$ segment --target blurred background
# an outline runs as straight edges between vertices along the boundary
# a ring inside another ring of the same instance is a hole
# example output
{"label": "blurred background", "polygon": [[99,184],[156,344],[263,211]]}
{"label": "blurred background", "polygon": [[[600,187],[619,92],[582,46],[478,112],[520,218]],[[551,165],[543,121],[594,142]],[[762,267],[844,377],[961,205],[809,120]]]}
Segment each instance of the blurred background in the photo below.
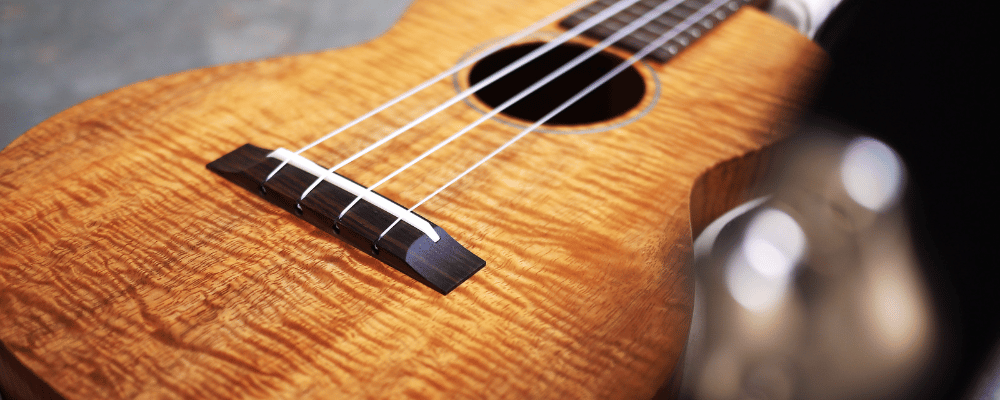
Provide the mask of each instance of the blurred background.
{"label": "blurred background", "polygon": [[[950,4],[920,0],[772,1],[771,12],[811,37],[829,52],[833,65],[799,131],[807,140],[790,142],[782,152],[784,169],[770,177],[759,199],[717,223],[711,237],[699,238],[698,279],[699,304],[686,371],[685,394],[695,398],[1000,398],[996,390],[1000,372],[996,344],[1000,328],[994,196],[989,194],[999,178],[990,138],[998,132],[988,111],[995,107],[996,49],[985,1]],[[395,22],[411,1],[407,0],[0,0],[0,148],[48,117],[79,102],[130,83],[197,67],[348,46],[376,37]]]}
{"label": "blurred background", "polygon": [[82,101],[122,86],[163,75],[211,65],[251,60],[286,54],[312,52],[357,44],[374,38],[392,26],[409,4],[409,0],[19,0],[0,0],[0,149],[25,131],[52,115]]}

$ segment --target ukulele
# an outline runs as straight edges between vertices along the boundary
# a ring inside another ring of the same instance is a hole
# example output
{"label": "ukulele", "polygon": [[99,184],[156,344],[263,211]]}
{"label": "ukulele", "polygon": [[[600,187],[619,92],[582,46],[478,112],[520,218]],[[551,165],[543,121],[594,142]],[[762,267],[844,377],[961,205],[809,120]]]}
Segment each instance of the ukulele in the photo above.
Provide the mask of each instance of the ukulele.
{"label": "ukulele", "polygon": [[[692,311],[691,240],[709,221],[746,197],[746,187],[765,163],[762,156],[815,85],[825,57],[817,46],[790,28],[737,1],[687,0],[575,3],[515,0],[467,2],[417,0],[389,33],[356,47],[188,71],[127,86],[68,109],[32,129],[0,153],[0,337],[10,357],[66,398],[649,398],[676,379]],[[509,101],[554,74],[559,76],[517,101]],[[4,377],[7,393],[19,390]]]}

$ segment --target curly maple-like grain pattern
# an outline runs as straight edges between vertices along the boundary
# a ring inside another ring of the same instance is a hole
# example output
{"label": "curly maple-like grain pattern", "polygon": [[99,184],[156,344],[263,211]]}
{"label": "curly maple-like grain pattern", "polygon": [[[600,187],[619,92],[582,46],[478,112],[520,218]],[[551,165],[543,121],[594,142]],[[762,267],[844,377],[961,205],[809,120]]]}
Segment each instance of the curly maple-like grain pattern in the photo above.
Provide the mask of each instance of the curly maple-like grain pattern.
{"label": "curly maple-like grain pattern", "polygon": [[[66,398],[641,398],[651,396],[673,373],[688,331],[692,287],[685,270],[691,243],[690,210],[716,210],[716,204],[689,204],[693,182],[712,166],[759,148],[775,138],[772,128],[805,94],[822,57],[815,45],[754,10],[744,10],[667,65],[654,67],[665,86],[656,109],[633,124],[603,133],[580,135],[532,134],[419,209],[489,264],[447,297],[437,293],[207,171],[204,164],[248,142],[267,148],[301,146],[455,63],[467,49],[527,25],[560,7],[557,1],[481,1],[456,5],[445,1],[421,0],[383,38],[355,48],[191,71],[129,86],[76,106],[43,123],[8,147],[0,158],[0,338],[13,355]],[[518,132],[508,125],[491,122],[381,187],[381,193],[409,206]],[[339,172],[367,186],[481,114],[461,103]],[[305,155],[329,166],[455,93],[445,81]],[[725,174],[700,186],[703,194],[726,189]]]}

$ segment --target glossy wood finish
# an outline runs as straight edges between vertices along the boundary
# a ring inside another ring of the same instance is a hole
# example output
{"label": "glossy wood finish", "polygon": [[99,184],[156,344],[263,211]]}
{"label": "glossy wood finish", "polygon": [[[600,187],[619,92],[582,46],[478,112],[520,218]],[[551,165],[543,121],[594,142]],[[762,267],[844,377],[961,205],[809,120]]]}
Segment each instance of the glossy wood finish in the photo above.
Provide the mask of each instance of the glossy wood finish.
{"label": "glossy wood finish", "polygon": [[485,266],[485,261],[470,252],[441,228],[430,222],[431,227],[438,235],[434,240],[417,228],[404,222],[397,223],[397,217],[364,200],[356,202],[357,196],[324,180],[313,189],[305,199],[300,196],[318,178],[314,175],[290,165],[285,165],[269,179],[270,174],[281,166],[281,160],[268,157],[271,151],[247,144],[208,164],[208,168],[231,182],[301,218],[340,241],[353,246],[442,294],[448,293]]}
{"label": "glossy wood finish", "polygon": [[[740,158],[777,138],[774,130],[809,91],[824,57],[814,44],[755,10],[744,10],[665,66],[653,66],[663,87],[654,110],[630,125],[586,135],[532,134],[417,210],[487,261],[487,267],[445,297],[206,170],[205,164],[249,141],[266,148],[301,146],[454,64],[469,48],[524,27],[561,6],[558,1],[486,1],[462,3],[420,0],[386,36],[359,47],[179,73],[120,89],[67,110],[20,137],[0,157],[0,339],[19,360],[66,398],[647,398],[672,377],[686,338],[692,303],[687,270],[693,226],[737,199],[733,186],[754,169]],[[517,132],[509,123],[488,122],[475,134],[462,139],[379,189],[387,196],[408,207]],[[461,103],[339,172],[367,186],[481,114]],[[446,81],[305,155],[328,166],[455,93]],[[707,171],[697,189],[698,203],[690,203],[694,183]],[[723,174],[712,167],[733,159]]]}

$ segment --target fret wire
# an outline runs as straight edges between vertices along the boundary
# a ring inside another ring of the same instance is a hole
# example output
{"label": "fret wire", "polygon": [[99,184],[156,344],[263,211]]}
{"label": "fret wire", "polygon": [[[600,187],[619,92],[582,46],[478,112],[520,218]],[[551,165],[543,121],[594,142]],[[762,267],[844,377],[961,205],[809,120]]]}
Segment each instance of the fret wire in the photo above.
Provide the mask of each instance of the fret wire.
{"label": "fret wire", "polygon": [[674,17],[665,15],[652,22],[655,24],[669,28],[674,26],[678,24],[683,21],[683,18],[679,19]]}
{"label": "fret wire", "polygon": [[655,32],[651,32],[647,30],[638,31],[631,35],[636,37],[642,41],[647,44],[655,40],[659,36]]}
{"label": "fret wire", "polygon": [[678,18],[685,19],[695,12],[693,10],[682,8],[679,7],[674,9],[669,12],[670,15],[675,17]]}
{"label": "fret wire", "polygon": [[[629,66],[637,62],[650,53],[658,49],[670,40],[676,34],[686,29],[698,21],[686,22],[688,26],[666,32],[655,41],[646,46],[610,71],[547,114],[527,128],[454,178],[408,209],[411,212],[487,161],[526,135],[534,130],[559,113],[615,76]],[[723,7],[727,2],[739,0],[715,0],[696,14],[703,14],[706,9]],[[398,218],[380,234],[379,240],[401,220]]]}
{"label": "fret wire", "polygon": [[614,22],[621,23],[619,24],[626,25],[632,22],[638,18],[638,17],[621,13],[609,18],[609,21]]}
{"label": "fret wire", "polygon": [[[504,39],[477,55],[471,57],[463,62],[458,64],[385,103],[335,130],[325,135],[319,139],[294,152],[294,154],[298,155],[359,123],[392,106],[420,91],[483,58],[495,51],[533,33],[542,28],[572,13],[585,5],[588,0],[578,0],[553,13],[532,25]],[[284,161],[265,177],[261,187],[289,163]]]}
{"label": "fret wire", "polygon": [[709,4],[710,0],[688,0],[687,4],[694,8],[699,9],[703,9],[704,5]]}
{"label": "fret wire", "polygon": [[[583,24],[579,25],[560,35],[555,39],[536,49],[496,72],[469,88],[464,90],[428,112],[411,121],[379,140],[330,168],[326,175],[317,178],[301,195],[299,201],[306,198],[308,194],[329,176],[333,175],[335,171],[361,157],[400,135],[408,130],[469,96],[484,87],[546,53],[553,48],[572,39],[587,29],[591,24],[596,26],[607,18],[612,16],[623,9],[635,3],[640,0],[621,0],[614,5],[600,12]],[[467,66],[467,61],[460,64]]]}
{"label": "fret wire", "polygon": [[587,33],[591,33],[599,37],[605,37],[609,36],[614,33],[614,31],[604,26],[596,26],[586,31]]}
{"label": "fret wire", "polygon": [[[667,13],[650,22],[647,26],[615,44],[617,46],[633,52],[641,48],[659,34],[669,30],[695,13],[700,12],[709,0],[686,0]],[[649,57],[662,63],[680,51],[669,46],[681,48],[691,44],[720,21],[739,8],[741,2],[746,4],[747,0],[736,0],[706,15],[702,12],[703,17],[688,28],[677,34],[677,37],[666,43],[663,50],[650,52]],[[663,0],[640,0],[639,2],[621,11],[609,20],[586,31],[586,35],[597,38],[604,38],[611,34],[623,24],[633,20],[636,13],[652,5],[660,4]],[[562,25],[571,26],[575,24],[575,20],[565,20]],[[593,6],[602,6],[599,2],[591,4]]]}
{"label": "fret wire", "polygon": [[602,25],[605,27],[611,28],[611,29],[616,31],[624,27],[628,23],[622,23],[618,21],[607,21]]}
{"label": "fret wire", "polygon": [[521,91],[475,121],[434,146],[369,187],[365,188],[364,194],[355,197],[353,201],[342,210],[338,218],[342,218],[352,207],[374,189],[397,175],[473,129],[522,99],[559,77],[618,41],[625,38],[630,34],[639,29],[653,19],[673,7],[682,0],[670,0],[651,10],[641,18],[634,21],[567,62]]}

